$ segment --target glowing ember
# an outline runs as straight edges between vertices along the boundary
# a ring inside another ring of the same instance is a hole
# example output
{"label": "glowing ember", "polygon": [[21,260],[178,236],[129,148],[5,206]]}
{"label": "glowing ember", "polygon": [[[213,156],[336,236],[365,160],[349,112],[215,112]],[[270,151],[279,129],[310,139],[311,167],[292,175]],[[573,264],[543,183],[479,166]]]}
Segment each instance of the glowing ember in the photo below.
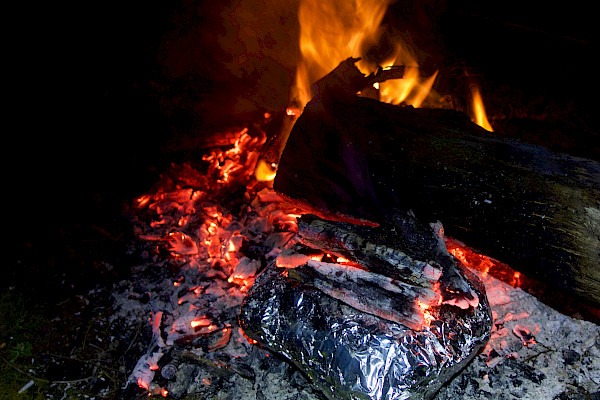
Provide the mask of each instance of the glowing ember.
{"label": "glowing ember", "polygon": [[513,333],[519,338],[520,338],[523,344],[523,345],[528,347],[536,344],[535,336],[534,336],[528,328],[522,325],[515,325],[513,329]]}
{"label": "glowing ember", "polygon": [[506,322],[510,321],[523,319],[528,318],[529,318],[530,314],[526,312],[522,312],[516,315],[509,312],[509,313],[506,314],[502,320],[502,322]]}
{"label": "glowing ember", "polygon": [[146,381],[142,378],[140,378],[142,377],[138,378],[137,382],[139,386],[147,390],[149,387],[150,382]]}
{"label": "glowing ember", "polygon": [[292,107],[288,107],[286,110],[286,115],[291,116],[299,116],[301,112],[298,108]]}
{"label": "glowing ember", "polygon": [[276,263],[277,267],[284,268],[295,268],[299,266],[304,265],[308,261],[309,257],[305,255],[296,253],[288,254],[283,252],[277,256]]}
{"label": "glowing ember", "polygon": [[[466,245],[451,238],[444,237],[449,252],[457,258],[464,265],[479,272],[479,276],[485,281],[488,276],[491,275],[515,287],[520,287],[523,283],[523,277],[521,273],[502,263],[492,258],[478,253],[472,249],[468,248]],[[489,299],[492,303],[496,301],[503,302],[501,298],[505,297],[502,291],[497,292],[495,288],[491,288],[487,294]]]}
{"label": "glowing ember", "polygon": [[238,330],[240,334],[240,341],[243,337],[247,343],[252,344],[256,344],[257,342],[257,341],[248,337],[241,328],[238,328]]}
{"label": "glowing ember", "polygon": [[225,328],[220,331],[221,337],[215,343],[209,346],[209,352],[213,352],[214,351],[220,349],[224,347],[229,343],[231,336],[232,332],[232,328]]}
{"label": "glowing ember", "polygon": [[140,208],[144,208],[150,202],[151,198],[151,196],[147,195],[146,195],[139,197],[137,200],[137,206]]}
{"label": "glowing ember", "polygon": [[521,274],[519,272],[515,272],[513,275],[513,279],[511,284],[514,286],[519,286],[520,282],[520,280]]}
{"label": "glowing ember", "polygon": [[432,314],[433,310],[431,306],[428,304],[420,300],[417,300],[417,304],[418,308],[421,312],[423,317],[424,325],[428,326],[436,319],[434,315]]}
{"label": "glowing ember", "polygon": [[172,253],[177,256],[189,256],[198,254],[198,248],[196,244],[192,238],[185,234],[180,232],[173,232],[168,235],[168,240]]}
{"label": "glowing ember", "polygon": [[467,309],[470,307],[476,308],[479,304],[479,300],[478,296],[472,293],[470,298],[466,296],[458,297],[448,300],[444,301],[443,304],[453,305],[462,309]]}
{"label": "glowing ember", "polygon": [[195,319],[190,322],[191,327],[194,328],[201,326],[209,326],[211,322],[211,320],[207,318],[204,317],[202,318]]}

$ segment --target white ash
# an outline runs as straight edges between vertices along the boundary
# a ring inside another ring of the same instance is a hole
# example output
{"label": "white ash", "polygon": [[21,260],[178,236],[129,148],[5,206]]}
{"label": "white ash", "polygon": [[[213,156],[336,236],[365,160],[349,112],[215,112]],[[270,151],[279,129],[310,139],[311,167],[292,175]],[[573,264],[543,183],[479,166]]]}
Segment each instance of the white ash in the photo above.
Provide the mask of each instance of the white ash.
{"label": "white ash", "polygon": [[[580,399],[600,398],[600,327],[593,323],[568,317],[552,309],[519,288],[515,288],[489,276],[483,278],[488,291],[494,312],[496,331],[488,345],[480,355],[457,377],[438,394],[437,399],[441,400],[461,398],[466,399]],[[534,334],[536,344],[527,346],[512,330],[517,325],[525,326]]]}

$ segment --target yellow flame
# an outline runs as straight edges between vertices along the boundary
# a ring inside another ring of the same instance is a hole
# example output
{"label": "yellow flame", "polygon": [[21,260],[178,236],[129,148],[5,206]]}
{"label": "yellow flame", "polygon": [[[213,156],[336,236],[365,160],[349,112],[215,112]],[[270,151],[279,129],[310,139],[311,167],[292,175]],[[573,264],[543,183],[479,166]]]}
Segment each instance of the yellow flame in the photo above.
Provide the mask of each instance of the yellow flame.
{"label": "yellow flame", "polygon": [[271,181],[275,179],[277,172],[276,165],[267,163],[265,160],[261,159],[258,162],[254,173],[257,181],[262,182]]}
{"label": "yellow flame", "polygon": [[474,120],[476,124],[489,131],[493,133],[493,129],[487,117],[481,96],[479,89],[475,86],[473,86],[472,93],[473,108],[474,116]]}
{"label": "yellow flame", "polygon": [[405,66],[406,70],[402,79],[397,79],[385,81],[380,84],[380,100],[387,103],[396,104],[404,103],[416,107],[420,107],[425,99],[429,94],[437,75],[437,71],[429,78],[422,82],[419,71],[419,66],[410,49],[402,43],[397,42],[394,56],[387,62],[381,66],[385,68],[395,65]]}
{"label": "yellow flame", "polygon": [[[388,5],[389,0],[302,0],[299,6],[298,16],[300,25],[300,48],[302,59],[297,68],[295,91],[291,94],[303,107],[310,99],[310,85],[332,70],[342,61],[350,57],[361,57],[368,46],[376,43],[381,35],[380,24]],[[366,61],[362,60],[356,66],[365,74],[374,70]]]}
{"label": "yellow flame", "polygon": [[[364,57],[368,50],[377,46],[385,32],[381,25],[390,0],[301,0],[298,13],[300,26],[300,49],[302,58],[297,67],[295,84],[291,92],[291,99],[303,107],[311,98],[310,85],[318,80],[335,68],[340,62],[350,57],[362,58],[356,65],[363,74],[368,74],[376,70],[377,65]],[[404,103],[416,107],[420,107],[428,95],[438,73],[422,81],[420,76],[419,67],[411,49],[395,37],[395,49],[390,59],[379,61],[382,67],[399,65],[407,67],[403,78],[382,82],[379,88],[381,101],[396,104]]]}
{"label": "yellow flame", "polygon": [[437,71],[430,77],[422,81],[417,68],[409,68],[404,78],[386,81],[381,83],[380,100],[387,103],[396,104],[404,103],[417,108],[421,106],[430,93],[438,73]]}

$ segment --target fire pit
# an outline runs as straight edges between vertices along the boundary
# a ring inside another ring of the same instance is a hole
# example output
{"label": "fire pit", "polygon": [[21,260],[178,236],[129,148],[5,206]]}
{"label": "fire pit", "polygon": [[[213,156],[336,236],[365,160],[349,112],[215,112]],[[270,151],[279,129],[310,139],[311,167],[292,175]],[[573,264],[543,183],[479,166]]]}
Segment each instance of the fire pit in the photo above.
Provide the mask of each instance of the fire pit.
{"label": "fire pit", "polygon": [[[291,104],[285,111],[268,112],[245,128],[220,136],[219,147],[205,154],[201,161],[175,165],[165,173],[155,190],[139,198],[129,209],[139,240],[132,248],[143,260],[136,269],[136,287],[125,282],[116,295],[115,321],[146,318],[150,327],[146,350],[131,371],[126,387],[130,397],[142,393],[164,397],[291,398],[374,399],[495,397],[507,393],[524,398],[550,398],[597,393],[600,384],[598,326],[557,313],[517,288],[526,277],[513,270],[508,283],[492,278],[489,268],[503,265],[444,235],[443,220],[463,239],[521,266],[534,261],[531,272],[550,266],[593,276],[598,254],[588,250],[597,244],[598,162],[550,152],[544,147],[491,135],[492,127],[485,114],[479,89],[471,84],[475,125],[451,107],[451,102],[431,89],[438,73],[422,78],[415,58],[398,37],[384,36],[377,30],[389,4],[381,1],[340,12],[355,16],[352,25],[329,31],[319,26],[339,6],[302,1],[299,10],[302,61],[298,66]],[[341,60],[379,42],[384,37],[395,42],[384,63],[379,55]],[[519,207],[527,218],[536,215],[543,220],[526,226],[501,214]],[[566,289],[595,299],[595,278],[588,284],[581,281]],[[576,211],[577,218],[559,210],[566,201]],[[415,110],[423,104],[436,109]]]}
{"label": "fire pit", "polygon": [[[320,378],[279,358],[278,353],[291,354],[296,346],[300,352],[303,345],[276,341],[266,344],[279,350],[274,353],[256,343],[260,336],[250,319],[239,317],[240,308],[259,274],[263,286],[277,270],[298,265],[324,265],[322,251],[290,252],[298,240],[298,217],[307,211],[293,201],[284,199],[272,190],[270,181],[259,182],[252,174],[265,138],[261,130],[253,136],[244,129],[232,149],[208,154],[200,170],[189,165],[175,166],[163,175],[160,188],[154,193],[140,197],[131,208],[140,241],[133,247],[145,260],[135,271],[135,286],[125,281],[115,294],[116,304],[115,323],[143,318],[152,328],[147,340],[147,351],[139,360],[129,378],[129,390],[177,398],[189,396],[244,398],[320,398],[319,386],[308,386]],[[561,315],[518,288],[520,276],[516,271],[512,276],[514,287],[493,277],[488,272],[499,264],[446,237],[448,249],[484,282],[494,318],[490,341],[469,366],[438,394],[438,398],[495,396],[507,392],[530,398],[545,398],[597,391],[600,371],[597,362],[600,352],[597,341],[600,330],[596,325]],[[319,296],[335,301],[334,293],[311,294],[303,291],[309,308]],[[274,307],[270,302],[279,295],[265,293],[250,301],[263,300],[257,307]],[[265,327],[281,326],[282,321],[267,321],[267,314],[258,314]],[[300,233],[319,220],[302,221]],[[346,263],[340,256],[328,255],[329,262]],[[271,318],[290,309],[270,310]],[[428,324],[436,319],[424,309]],[[414,323],[403,319],[404,324],[418,330]],[[304,242],[311,237],[305,233]],[[378,311],[365,310],[372,315]]]}

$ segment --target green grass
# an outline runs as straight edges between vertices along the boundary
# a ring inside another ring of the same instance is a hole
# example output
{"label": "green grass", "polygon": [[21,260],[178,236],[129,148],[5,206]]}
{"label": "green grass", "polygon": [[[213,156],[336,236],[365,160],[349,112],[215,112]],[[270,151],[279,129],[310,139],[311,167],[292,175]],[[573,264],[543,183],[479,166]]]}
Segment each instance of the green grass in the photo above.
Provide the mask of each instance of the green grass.
{"label": "green grass", "polygon": [[46,382],[44,379],[33,379],[37,383],[23,394],[18,394],[19,390],[35,376],[28,370],[32,368],[32,359],[35,355],[35,347],[41,342],[41,327],[44,319],[41,313],[36,312],[36,308],[28,306],[24,297],[15,290],[5,289],[0,296],[0,358],[0,398],[9,400],[16,399],[43,399],[44,397],[41,391]]}

